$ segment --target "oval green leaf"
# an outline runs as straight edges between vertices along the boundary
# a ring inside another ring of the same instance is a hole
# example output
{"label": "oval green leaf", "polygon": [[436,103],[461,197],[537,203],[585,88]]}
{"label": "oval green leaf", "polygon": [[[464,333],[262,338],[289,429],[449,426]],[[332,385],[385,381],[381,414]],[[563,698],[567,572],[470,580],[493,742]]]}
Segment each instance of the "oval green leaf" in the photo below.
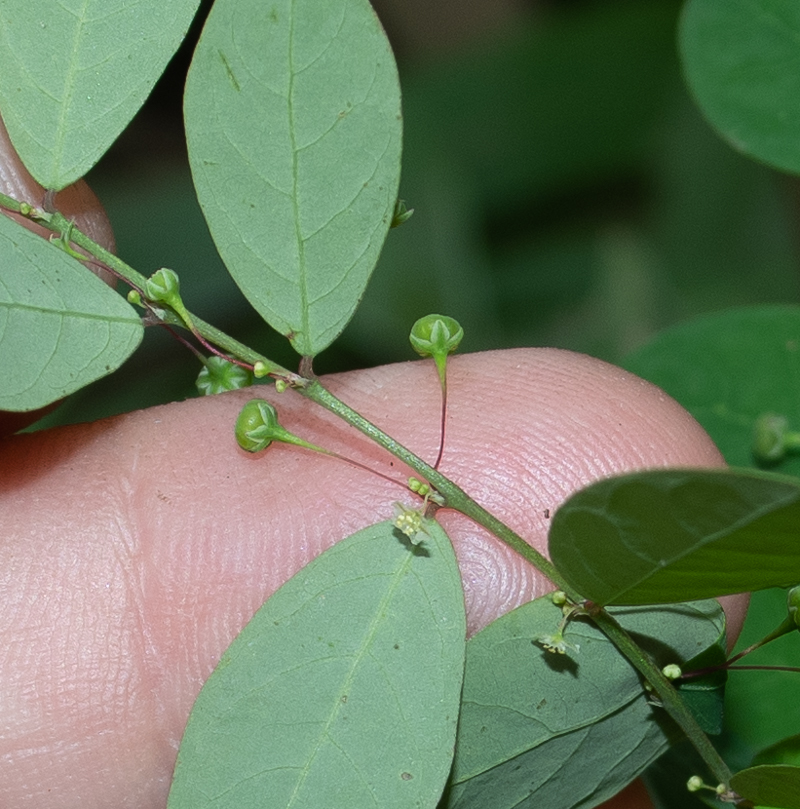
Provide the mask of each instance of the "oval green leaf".
{"label": "oval green leaf", "polygon": [[684,71],[690,89],[707,119],[735,149],[786,171],[800,173],[800,107],[796,104],[800,93],[800,5],[794,0],[689,0],[685,5],[679,32],[680,49]]}
{"label": "oval green leaf", "polygon": [[780,809],[800,809],[800,767],[788,765],[762,765],[742,770],[731,777],[731,787],[740,795],[750,800],[758,806]]}
{"label": "oval green leaf", "polygon": [[463,670],[466,624],[460,577],[453,550],[444,531],[434,523],[421,545],[414,546],[387,521],[361,531],[336,544],[297,574],[269,599],[231,645],[197,698],[181,744],[168,809],[247,809],[268,806],[317,809],[321,806],[380,809],[435,806],[446,780],[452,759]]}
{"label": "oval green leaf", "polygon": [[[498,809],[593,806],[614,795],[665,749],[670,737],[669,722],[662,722],[665,713],[648,704],[638,675],[613,645],[591,624],[579,619],[568,624],[564,638],[581,649],[562,656],[546,652],[531,639],[553,630],[561,618],[561,611],[546,597],[523,606],[499,619],[468,641],[461,715],[454,763],[446,806],[450,809]],[[724,618],[717,602],[707,601],[646,610],[641,608],[613,609],[613,614],[661,666],[686,661],[717,642],[724,629]]]}
{"label": "oval green leaf", "polygon": [[190,69],[185,93],[185,115],[190,162],[198,196],[215,243],[233,278],[259,313],[303,355],[315,356],[341,333],[361,299],[393,218],[399,182],[402,127],[398,78],[392,52],[378,20],[367,0],[277,0],[266,5],[262,0],[217,0],[207,21]]}
{"label": "oval green leaf", "polygon": [[45,240],[4,216],[0,216],[0,379],[0,410],[30,411],[54,402],[117,369],[134,351],[142,339],[143,329],[140,318],[127,302],[79,262]]}
{"label": "oval green leaf", "polygon": [[[731,465],[743,466],[752,464],[753,429],[757,418],[768,411],[786,416],[791,430],[800,430],[800,306],[760,306],[735,309],[702,317],[666,330],[626,359],[624,367],[659,386],[684,406],[708,432]],[[800,475],[800,456],[789,455],[779,468],[781,472]]]}
{"label": "oval green leaf", "polygon": [[583,596],[599,604],[658,604],[710,597],[777,586],[790,586],[800,579],[800,543],[797,530],[800,523],[800,483],[792,479],[748,470],[676,470],[646,472],[605,479],[584,489],[569,498],[555,514],[549,534],[549,554],[556,567]]}
{"label": "oval green leaf", "polygon": [[198,7],[200,0],[35,0],[1,0],[0,5],[0,109],[12,141],[29,171],[45,188],[59,190],[83,176],[98,161],[138,111],[181,42]]}

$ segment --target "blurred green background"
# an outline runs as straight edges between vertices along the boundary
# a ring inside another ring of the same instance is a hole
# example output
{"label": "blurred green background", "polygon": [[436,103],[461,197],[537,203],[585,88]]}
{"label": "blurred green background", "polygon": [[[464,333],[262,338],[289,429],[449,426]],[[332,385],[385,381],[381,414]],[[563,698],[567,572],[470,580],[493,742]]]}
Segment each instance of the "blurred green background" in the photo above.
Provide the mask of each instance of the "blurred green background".
{"label": "blurred green background", "polygon": [[[464,350],[554,344],[617,362],[668,324],[734,305],[799,300],[797,182],[735,153],[710,129],[687,95],[680,73],[675,42],[678,0],[605,0],[560,2],[528,0],[408,1],[382,0],[375,4],[397,51],[404,94],[405,144],[401,195],[416,212],[409,223],[391,233],[362,305],[342,337],[315,361],[319,373],[412,358],[406,335],[414,319],[433,310],[457,317],[465,327]],[[194,196],[183,141],[180,101],[185,72],[202,22],[202,14],[145,108],[88,178],[109,212],[116,231],[119,255],[146,275],[163,265],[178,270],[189,309],[277,360],[295,367],[296,358],[286,342],[255,317],[219,261]],[[121,371],[74,396],[42,425],[90,419],[193,395],[197,363],[165,333],[148,328],[144,345]]]}

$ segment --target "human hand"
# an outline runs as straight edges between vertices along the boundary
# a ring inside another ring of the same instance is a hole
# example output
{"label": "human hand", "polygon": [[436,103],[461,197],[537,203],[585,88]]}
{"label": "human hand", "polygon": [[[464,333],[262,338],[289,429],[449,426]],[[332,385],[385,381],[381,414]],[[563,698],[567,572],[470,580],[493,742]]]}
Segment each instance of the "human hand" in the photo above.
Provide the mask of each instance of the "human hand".
{"label": "human hand", "polygon": [[[146,410],[92,424],[12,437],[0,445],[0,615],[0,686],[4,726],[0,741],[0,807],[164,809],[179,739],[194,698],[227,645],[268,595],[319,553],[356,529],[391,516],[398,490],[385,480],[333,460],[277,444],[256,458],[238,449],[232,433],[238,409],[253,393],[245,391]],[[541,550],[545,545],[548,517],[569,493],[600,477],[638,468],[674,465],[719,466],[722,458],[697,424],[659,390],[615,368],[583,356],[555,350],[526,349],[453,357],[448,368],[448,436],[441,470]],[[333,391],[423,457],[434,457],[438,439],[439,381],[430,363],[416,362],[345,374],[325,380]],[[464,581],[470,632],[550,588],[525,562],[464,517],[442,509],[438,517],[454,541]],[[335,418],[292,393],[270,394],[285,426],[313,442],[342,452],[404,481],[408,471]],[[650,804],[637,784],[607,805],[616,809],[642,809]],[[735,635],[743,617],[743,603],[727,601],[729,619]]]}

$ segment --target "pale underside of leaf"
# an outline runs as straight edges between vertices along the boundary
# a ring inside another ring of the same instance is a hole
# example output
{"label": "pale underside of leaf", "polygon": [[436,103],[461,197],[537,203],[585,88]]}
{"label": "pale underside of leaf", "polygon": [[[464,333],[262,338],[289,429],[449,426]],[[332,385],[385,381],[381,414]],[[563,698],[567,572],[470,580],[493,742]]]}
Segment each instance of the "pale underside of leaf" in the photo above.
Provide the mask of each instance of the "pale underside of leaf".
{"label": "pale underside of leaf", "polygon": [[343,540],[312,562],[269,599],[231,646],[196,701],[180,751],[169,809],[246,808],[267,805],[286,807],[381,807],[434,806],[448,774],[455,736],[465,640],[465,614],[457,564],[446,536],[437,525],[416,549],[388,523],[381,523]]}
{"label": "pale underside of leaf", "polygon": [[5,217],[0,216],[0,376],[4,380],[0,392],[0,409],[23,411],[36,409],[59,399],[116,369],[136,349],[144,332],[140,318],[122,298],[80,263],[43,239]]}
{"label": "pale underside of leaf", "polygon": [[[669,723],[663,724],[664,715],[648,703],[638,676],[613,645],[592,625],[581,620],[570,622],[563,637],[581,651],[570,650],[563,656],[550,653],[531,640],[555,628],[562,614],[545,596],[502,617],[468,642],[461,719],[447,809],[490,806],[494,809],[593,806],[614,795],[665,749],[669,741]],[[614,610],[615,617],[633,634],[659,665],[687,660],[717,641],[725,625],[718,603],[709,601],[650,609],[632,608]]]}
{"label": "pale underside of leaf", "polygon": [[28,2],[4,0],[0,3],[0,106],[10,137],[28,169],[44,187],[59,190],[84,175],[98,161],[137,112],[183,38],[199,4],[199,0],[53,0]]}
{"label": "pale underside of leaf", "polygon": [[188,77],[185,104],[190,161],[197,191],[214,240],[232,276],[259,313],[304,355],[316,355],[340,334],[361,298],[388,230],[399,184],[401,133],[399,86],[392,54],[378,21],[366,0],[338,0],[322,4],[308,0],[281,0],[268,6],[256,0],[218,0],[207,22]]}

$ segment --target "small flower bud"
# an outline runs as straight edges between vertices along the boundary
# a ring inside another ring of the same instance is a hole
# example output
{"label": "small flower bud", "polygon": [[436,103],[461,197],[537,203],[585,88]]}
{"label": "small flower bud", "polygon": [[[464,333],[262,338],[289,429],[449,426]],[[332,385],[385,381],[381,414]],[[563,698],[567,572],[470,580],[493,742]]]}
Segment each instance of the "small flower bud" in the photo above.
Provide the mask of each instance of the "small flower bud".
{"label": "small flower bud", "polygon": [[135,305],[141,306],[142,302],[140,293],[136,290],[131,289],[127,295],[127,300],[130,304]]}
{"label": "small flower bud", "polygon": [[695,775],[689,778],[687,782],[687,790],[691,792],[696,792],[704,787],[704,783],[701,777]]}
{"label": "small flower bud", "polygon": [[269,371],[268,367],[264,362],[259,360],[254,365],[253,372],[256,378],[262,378],[268,375]]}
{"label": "small flower bud", "polygon": [[558,590],[553,592],[551,596],[552,603],[557,606],[561,606],[566,604],[567,598],[566,594],[562,591]]}
{"label": "small flower bud", "polygon": [[669,664],[662,669],[662,673],[667,679],[672,680],[676,680],[682,678],[682,671],[679,665],[673,664]]}
{"label": "small flower bud", "polygon": [[398,199],[396,203],[390,228],[394,228],[398,227],[407,221],[414,214],[414,209],[407,209],[404,200],[400,200]]}

